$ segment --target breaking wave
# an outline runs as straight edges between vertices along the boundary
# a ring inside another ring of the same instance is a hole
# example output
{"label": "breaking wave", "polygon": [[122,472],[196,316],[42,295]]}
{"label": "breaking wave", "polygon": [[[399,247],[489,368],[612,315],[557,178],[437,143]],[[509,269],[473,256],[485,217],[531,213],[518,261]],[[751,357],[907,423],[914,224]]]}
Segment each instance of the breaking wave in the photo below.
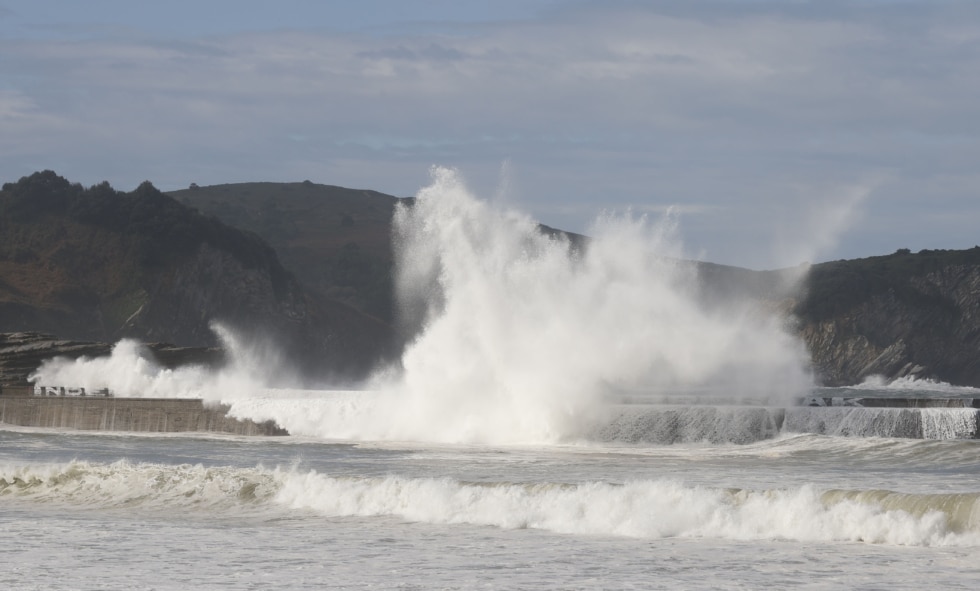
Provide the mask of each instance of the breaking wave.
{"label": "breaking wave", "polygon": [[233,515],[245,510],[276,517],[288,510],[294,518],[394,516],[412,522],[443,524],[471,524],[507,528],[536,528],[561,533],[655,538],[682,537],[745,540],[853,541],[908,546],[980,546],[980,494],[914,494],[877,490],[819,490],[811,486],[765,490],[727,489],[685,485],[673,480],[641,480],[621,483],[599,482],[467,482],[449,478],[367,477],[337,477],[312,471],[117,463],[112,464],[72,463],[36,466],[0,466],[0,496],[11,502],[67,505],[77,509],[180,510],[182,515]]}

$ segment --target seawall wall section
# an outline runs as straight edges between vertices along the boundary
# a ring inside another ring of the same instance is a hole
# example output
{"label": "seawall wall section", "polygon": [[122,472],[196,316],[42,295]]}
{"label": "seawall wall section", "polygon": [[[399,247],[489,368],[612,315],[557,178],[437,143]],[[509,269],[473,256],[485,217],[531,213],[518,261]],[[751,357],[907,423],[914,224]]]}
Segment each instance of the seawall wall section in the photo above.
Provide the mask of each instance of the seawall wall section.
{"label": "seawall wall section", "polygon": [[221,405],[206,405],[199,399],[154,399],[136,398],[0,396],[0,423],[18,426],[83,430],[171,433],[186,432],[204,432],[243,435],[283,435],[288,434],[272,421],[260,423],[232,418],[227,415],[228,407]]}

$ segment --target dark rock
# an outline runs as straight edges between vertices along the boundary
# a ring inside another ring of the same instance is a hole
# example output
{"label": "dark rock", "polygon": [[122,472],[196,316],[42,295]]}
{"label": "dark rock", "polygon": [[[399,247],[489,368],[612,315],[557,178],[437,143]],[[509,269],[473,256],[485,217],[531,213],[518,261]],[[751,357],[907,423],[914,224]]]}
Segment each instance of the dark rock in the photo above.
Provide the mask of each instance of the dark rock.
{"label": "dark rock", "polygon": [[115,192],[106,182],[87,189],[46,171],[4,185],[0,195],[0,332],[40,331],[82,343],[111,343],[127,336],[145,342],[168,342],[180,347],[210,348],[220,343],[212,328],[217,321],[244,339],[272,343],[282,361],[284,375],[348,381],[364,377],[376,363],[391,356],[390,332],[382,322],[337,301],[312,295],[279,262],[277,255],[258,235],[228,226],[162,194],[147,182],[131,193]]}
{"label": "dark rock", "polygon": [[964,251],[926,251],[916,254],[898,252],[893,255],[816,265],[809,276],[807,290],[795,311],[799,319],[799,333],[809,348],[815,373],[823,384],[833,386],[855,384],[874,374],[889,378],[912,377],[942,381],[957,385],[980,387],[980,247]]}

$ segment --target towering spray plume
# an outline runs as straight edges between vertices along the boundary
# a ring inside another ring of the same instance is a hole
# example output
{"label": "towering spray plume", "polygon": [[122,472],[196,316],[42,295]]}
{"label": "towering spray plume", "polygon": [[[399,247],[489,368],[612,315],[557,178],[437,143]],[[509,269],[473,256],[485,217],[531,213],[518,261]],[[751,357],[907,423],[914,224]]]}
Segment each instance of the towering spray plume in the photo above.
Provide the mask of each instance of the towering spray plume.
{"label": "towering spray plume", "polygon": [[745,303],[707,308],[699,297],[696,268],[684,261],[671,216],[655,222],[626,215],[601,217],[590,231],[594,238],[580,251],[563,238],[541,234],[535,222],[520,213],[499,210],[471,195],[454,171],[436,167],[432,184],[420,192],[414,206],[398,208],[394,222],[397,249],[397,290],[406,325],[416,331],[403,356],[403,373],[381,387],[392,396],[384,404],[392,409],[386,436],[473,441],[549,441],[577,435],[600,414],[611,393],[624,390],[663,393],[705,388],[735,398],[742,396],[781,402],[808,385],[803,347],[783,330],[780,320]]}

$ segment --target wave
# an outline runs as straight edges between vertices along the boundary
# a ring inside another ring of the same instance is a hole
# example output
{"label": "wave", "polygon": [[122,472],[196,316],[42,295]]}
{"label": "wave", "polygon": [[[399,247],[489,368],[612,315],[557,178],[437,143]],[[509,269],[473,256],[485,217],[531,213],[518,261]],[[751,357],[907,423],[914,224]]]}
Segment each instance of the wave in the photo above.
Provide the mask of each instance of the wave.
{"label": "wave", "polygon": [[218,510],[238,510],[244,505],[267,502],[279,488],[275,473],[260,468],[248,469],[225,467],[205,467],[201,465],[170,465],[121,461],[106,464],[75,461],[65,464],[49,464],[21,466],[0,466],[0,496],[29,501],[63,504],[86,508],[132,508],[172,510],[176,508]]}
{"label": "wave", "polygon": [[410,522],[483,525],[509,529],[532,528],[567,534],[625,536],[644,538],[688,537],[745,540],[850,541],[909,546],[980,546],[980,493],[940,494],[914,494],[874,490],[819,490],[809,485],[790,489],[750,490],[690,486],[673,480],[641,480],[622,483],[596,482],[468,482],[450,478],[370,477],[345,477],[291,469],[240,468],[150,464],[73,462],[46,466],[0,467],[0,496],[27,502],[52,503],[80,508],[181,510],[236,515],[246,508],[276,514],[284,510],[322,517],[397,517]]}
{"label": "wave", "polygon": [[312,472],[290,481],[277,498],[295,508],[307,508],[329,516],[397,516],[411,521],[452,524],[465,523],[510,528],[535,528],[570,534],[617,535],[642,538],[695,537],[733,539],[785,539],[805,541],[856,541],[903,545],[977,545],[980,540],[980,494],[946,495],[899,495],[895,493],[820,491],[808,486],[795,489],[758,491],[685,486],[675,481],[640,481],[618,484],[599,482],[576,484],[550,483],[474,483],[450,479],[374,478],[336,478]]}

